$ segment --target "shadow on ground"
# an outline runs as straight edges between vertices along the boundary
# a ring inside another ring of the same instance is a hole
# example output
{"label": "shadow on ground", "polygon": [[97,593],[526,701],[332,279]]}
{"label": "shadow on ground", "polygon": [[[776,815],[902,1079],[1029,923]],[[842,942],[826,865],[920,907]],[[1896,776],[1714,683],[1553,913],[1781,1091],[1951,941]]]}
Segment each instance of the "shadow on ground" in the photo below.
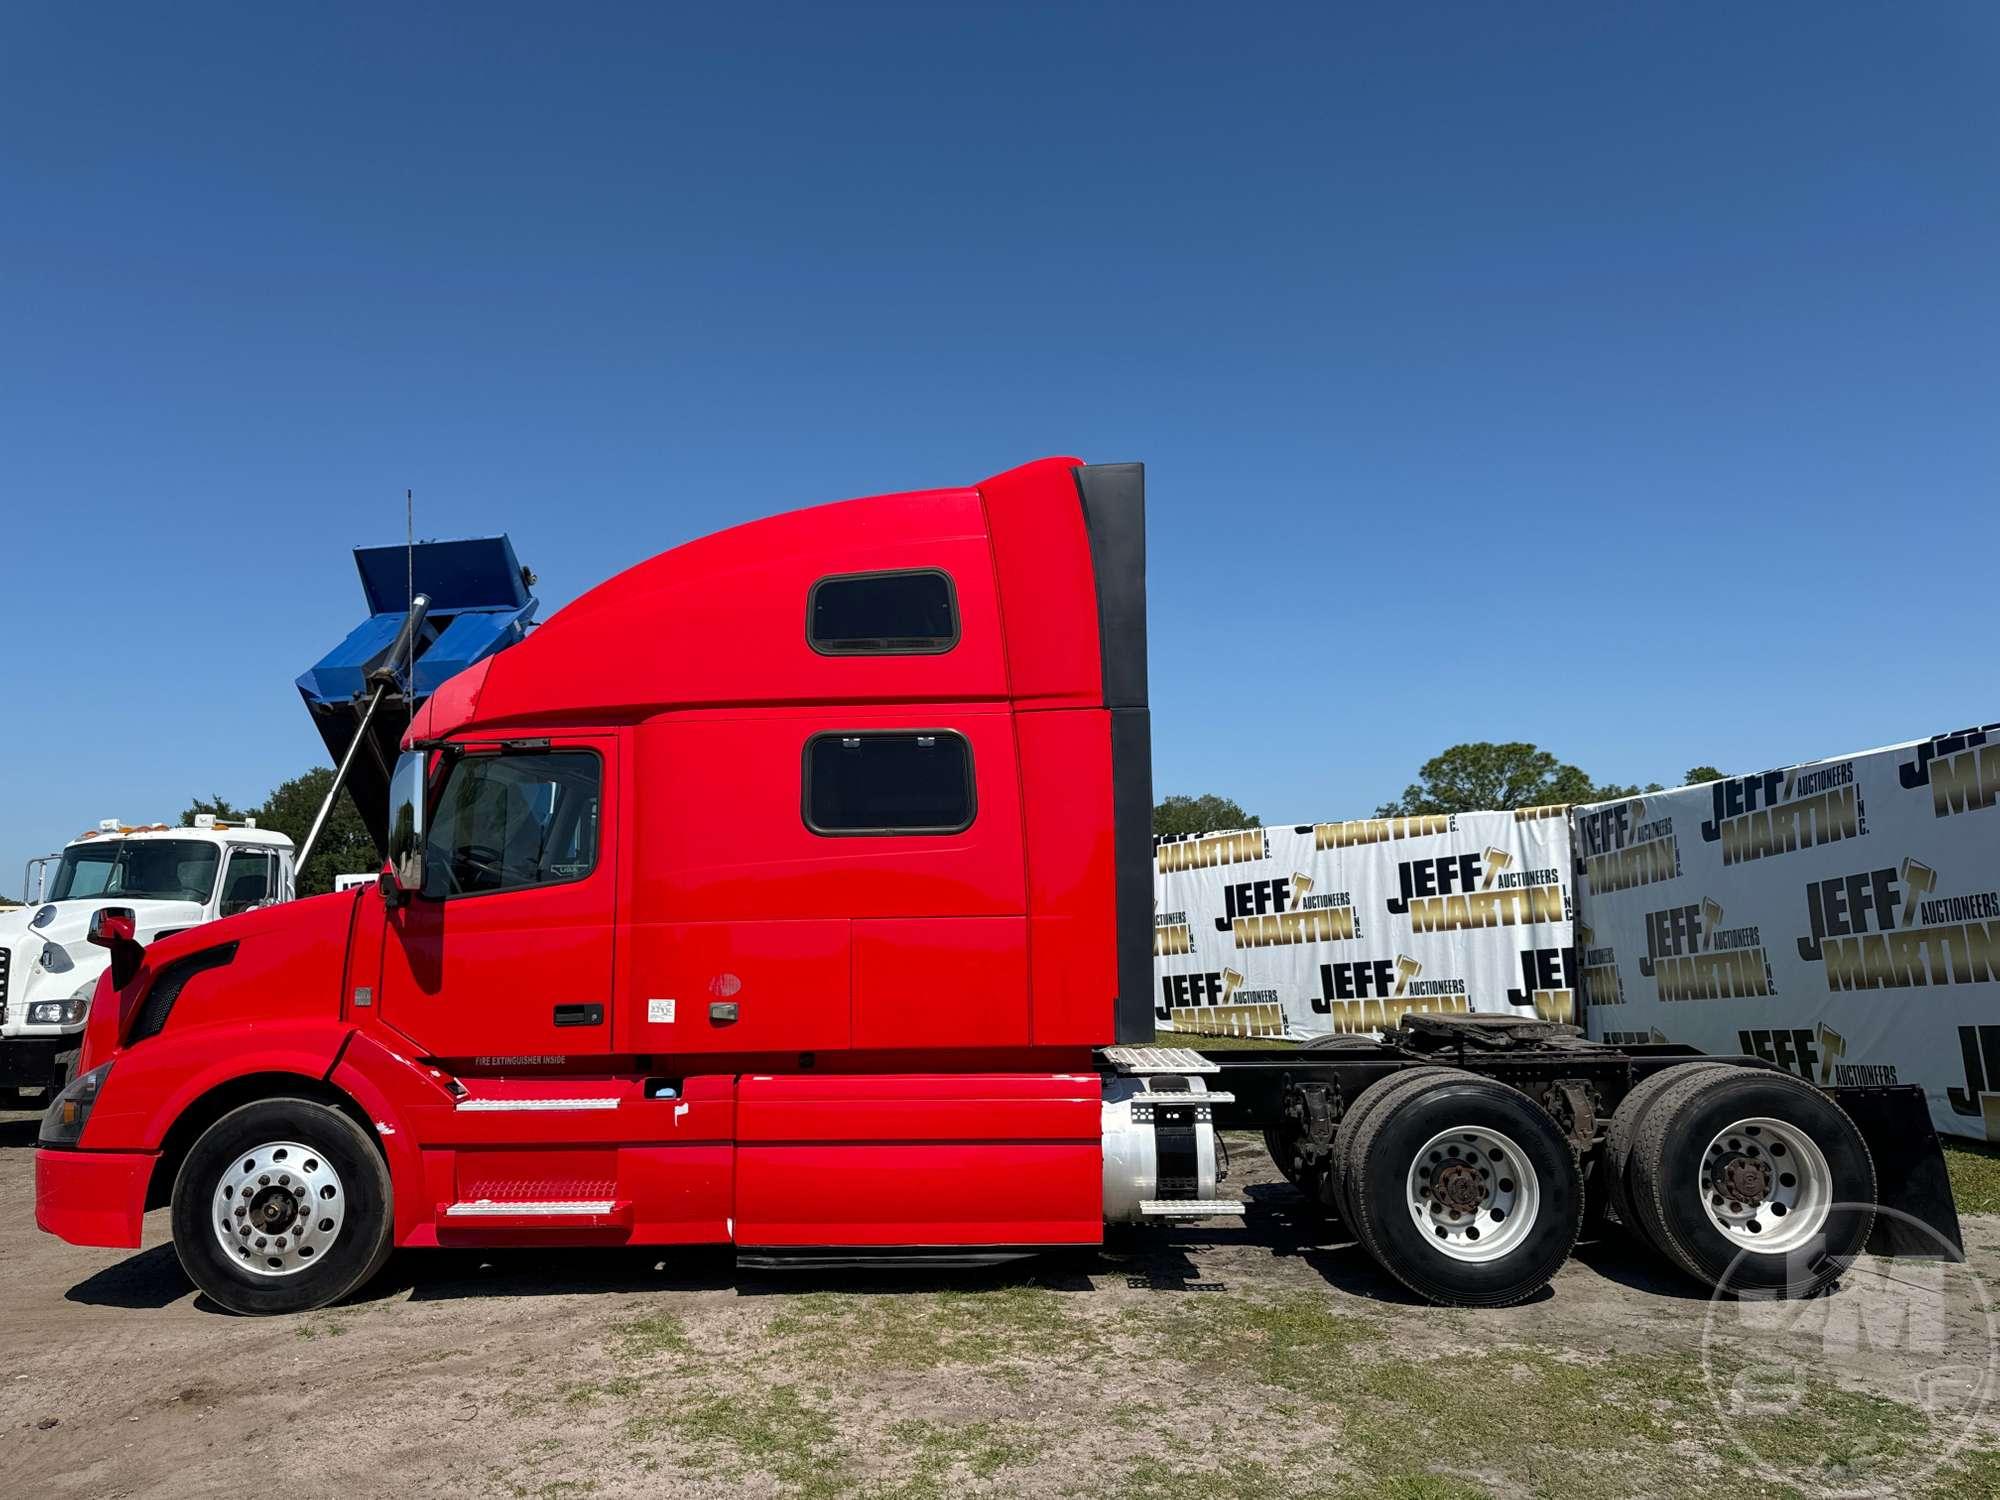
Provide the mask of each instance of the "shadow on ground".
{"label": "shadow on ground", "polygon": [[[1301,1196],[1283,1184],[1254,1184],[1247,1190],[1244,1220],[1110,1229],[1104,1246],[1035,1253],[995,1266],[941,1269],[919,1265],[776,1268],[740,1265],[729,1247],[655,1247],[456,1249],[402,1251],[352,1300],[364,1303],[406,1295],[412,1301],[732,1290],[746,1297],[811,1291],[876,1295],[1025,1287],[1084,1294],[1111,1278],[1131,1289],[1172,1293],[1227,1292],[1230,1253],[1296,1259],[1314,1271],[1331,1289],[1365,1301],[1398,1306],[1419,1306],[1421,1301],[1381,1269],[1336,1223],[1310,1210]],[[135,1254],[76,1283],[65,1295],[73,1303],[124,1308],[163,1309],[193,1291],[171,1247],[165,1244]],[[1705,1299],[1705,1293],[1615,1233],[1579,1246],[1575,1258],[1594,1273],[1638,1293],[1681,1301]],[[1546,1287],[1531,1302],[1555,1295]],[[195,1306],[217,1311],[200,1297]]]}

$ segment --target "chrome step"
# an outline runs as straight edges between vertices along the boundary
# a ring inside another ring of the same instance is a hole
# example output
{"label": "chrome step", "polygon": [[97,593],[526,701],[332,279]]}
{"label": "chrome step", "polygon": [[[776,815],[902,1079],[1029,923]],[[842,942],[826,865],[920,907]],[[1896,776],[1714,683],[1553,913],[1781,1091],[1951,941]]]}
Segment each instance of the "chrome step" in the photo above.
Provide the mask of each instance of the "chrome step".
{"label": "chrome step", "polygon": [[1100,1054],[1106,1062],[1122,1074],[1137,1076],[1147,1074],[1212,1074],[1220,1071],[1220,1066],[1193,1049],[1174,1047],[1144,1046],[1115,1046],[1101,1049]]}
{"label": "chrome step", "polygon": [[456,1112],[572,1111],[611,1109],[619,1107],[621,1100],[616,1096],[598,1096],[563,1098],[521,1097],[507,1096],[497,1097],[484,1096],[462,1098],[453,1105]]}
{"label": "chrome step", "polygon": [[1239,1200],[1143,1200],[1140,1206],[1142,1215],[1146,1217],[1164,1217],[1187,1218],[1242,1215],[1245,1205]]}
{"label": "chrome step", "polygon": [[1191,1104],[1199,1106],[1221,1103],[1234,1103],[1236,1095],[1226,1092],[1155,1092],[1148,1090],[1131,1095],[1129,1102],[1134,1105],[1184,1105]]}
{"label": "chrome step", "polygon": [[443,1211],[446,1219],[502,1218],[546,1218],[600,1216],[611,1214],[620,1206],[613,1200],[517,1202],[486,1200],[448,1204]]}

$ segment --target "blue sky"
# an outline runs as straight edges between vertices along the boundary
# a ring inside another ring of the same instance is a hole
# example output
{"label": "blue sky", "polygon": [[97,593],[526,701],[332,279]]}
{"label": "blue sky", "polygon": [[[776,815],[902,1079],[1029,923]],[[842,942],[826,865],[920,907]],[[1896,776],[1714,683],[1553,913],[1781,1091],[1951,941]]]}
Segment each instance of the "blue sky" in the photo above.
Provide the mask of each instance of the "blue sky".
{"label": "blue sky", "polygon": [[1051,451],[1149,464],[1157,787],[1230,793],[1270,821],[1367,813],[1448,743],[1530,738],[1603,779],[1671,781],[1694,761],[1747,771],[1990,719],[2000,393],[2000,10],[1945,4],[1896,9],[1841,6],[773,7],[12,7],[0,24],[0,789],[0,880],[99,817],[170,818],[198,792],[251,800],[322,753],[290,683],[359,618],[350,546],[400,538],[406,485],[425,536],[511,531],[551,608],[628,563],[701,532],[796,504],[975,479]]}

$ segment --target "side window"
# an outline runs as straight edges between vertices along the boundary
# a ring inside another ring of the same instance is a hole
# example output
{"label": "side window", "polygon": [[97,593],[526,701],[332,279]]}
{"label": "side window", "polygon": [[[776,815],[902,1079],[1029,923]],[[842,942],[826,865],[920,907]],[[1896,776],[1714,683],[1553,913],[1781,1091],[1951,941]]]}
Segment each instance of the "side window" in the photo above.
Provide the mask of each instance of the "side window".
{"label": "side window", "polygon": [[933,654],[949,651],[960,638],[954,586],[948,574],[930,569],[838,576],[822,579],[811,588],[808,601],[808,639],[814,650],[829,655],[886,654]]}
{"label": "side window", "polygon": [[598,756],[587,752],[468,755],[452,765],[430,824],[425,863],[425,895],[440,899],[564,883],[585,878],[594,867],[598,843],[601,768]]}
{"label": "side window", "polygon": [[230,853],[218,914],[228,916],[249,910],[277,897],[278,865],[275,853],[269,850],[237,848]]}
{"label": "side window", "polygon": [[807,742],[802,813],[809,829],[821,835],[875,835],[961,832],[973,823],[976,807],[970,747],[961,735],[941,732],[821,734]]}

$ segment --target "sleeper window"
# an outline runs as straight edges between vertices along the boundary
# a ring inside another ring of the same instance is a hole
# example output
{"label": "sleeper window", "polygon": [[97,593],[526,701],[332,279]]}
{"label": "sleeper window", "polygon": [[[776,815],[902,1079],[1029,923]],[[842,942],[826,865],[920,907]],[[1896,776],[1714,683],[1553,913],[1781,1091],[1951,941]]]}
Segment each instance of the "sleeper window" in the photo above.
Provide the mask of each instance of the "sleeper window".
{"label": "sleeper window", "polygon": [[943,731],[899,733],[822,734],[811,739],[806,750],[804,815],[807,826],[820,835],[956,833],[970,826],[976,813],[970,749],[963,736]]}
{"label": "sleeper window", "polygon": [[808,635],[812,647],[823,654],[922,654],[949,651],[960,637],[954,589],[949,576],[936,570],[913,570],[832,577],[820,580],[810,591],[808,606]]}

